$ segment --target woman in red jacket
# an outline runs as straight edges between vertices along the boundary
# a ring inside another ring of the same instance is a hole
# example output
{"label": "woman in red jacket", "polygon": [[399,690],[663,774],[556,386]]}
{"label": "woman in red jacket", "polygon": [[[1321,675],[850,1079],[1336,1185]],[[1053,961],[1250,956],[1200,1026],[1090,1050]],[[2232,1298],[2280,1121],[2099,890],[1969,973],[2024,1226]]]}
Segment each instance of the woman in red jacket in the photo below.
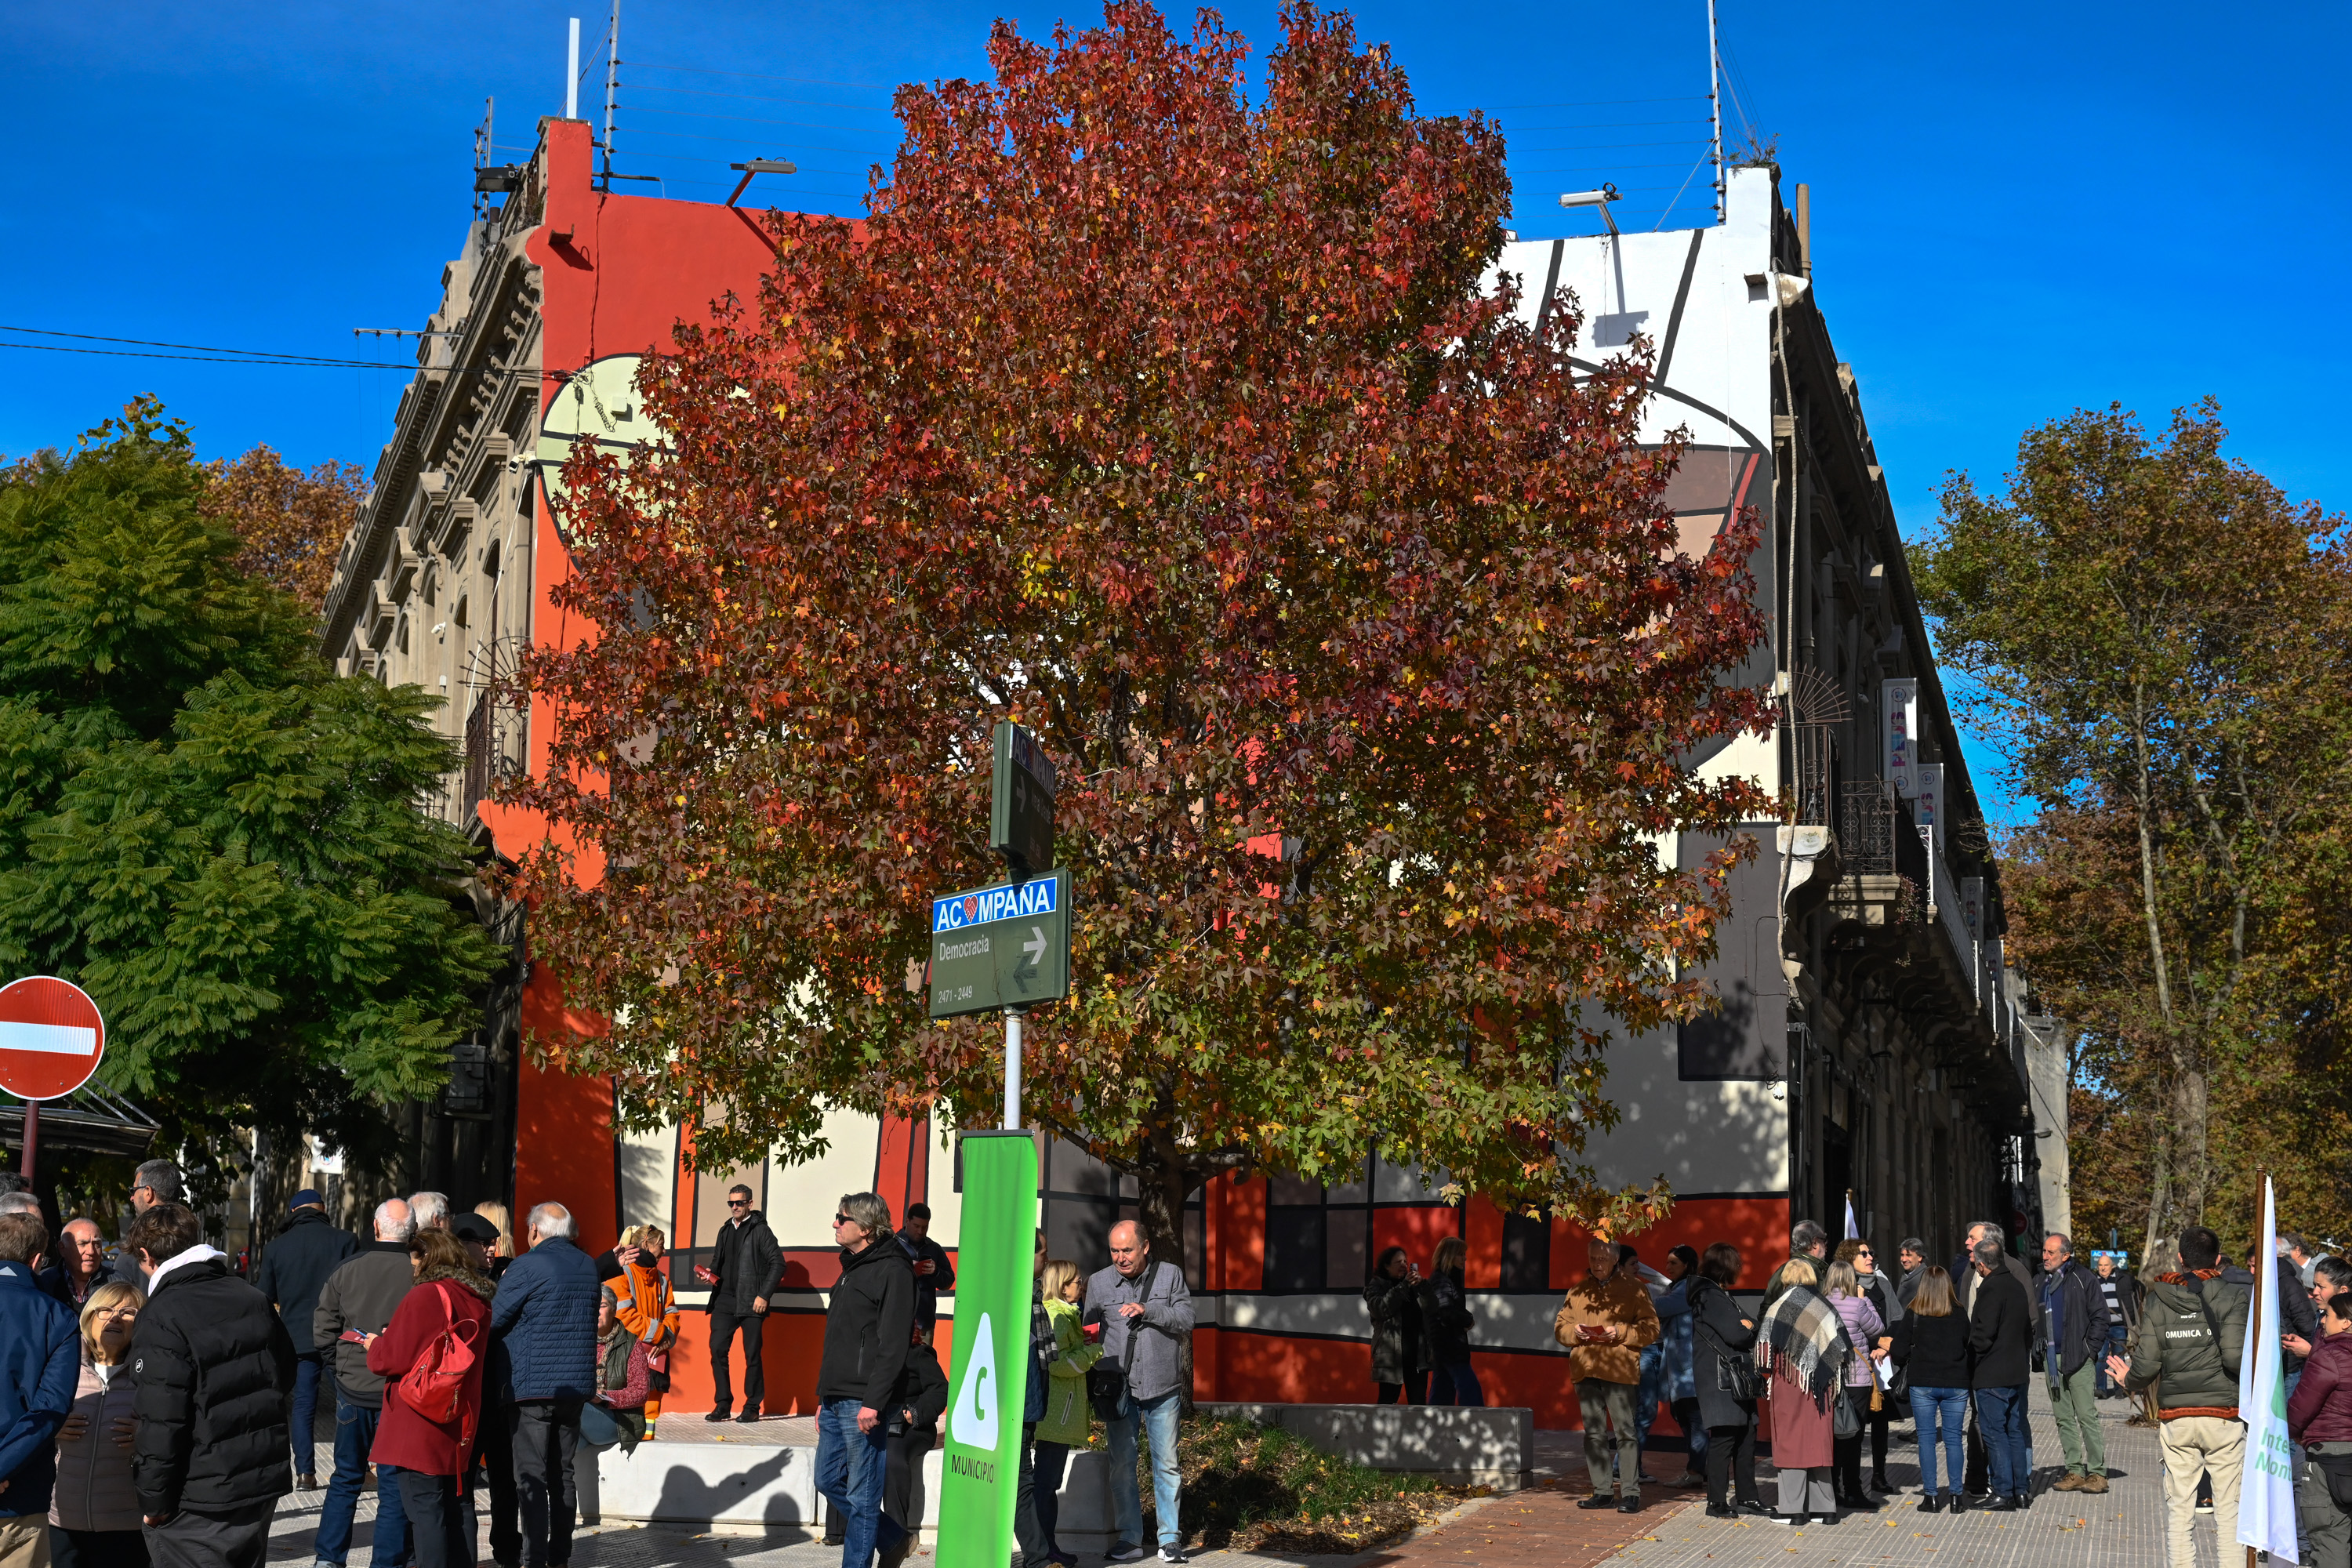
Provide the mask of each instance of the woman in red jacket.
{"label": "woman in red jacket", "polygon": [[[385,1377],[383,1414],[371,1455],[373,1463],[396,1468],[400,1500],[407,1514],[415,1568],[471,1568],[475,1557],[470,1521],[459,1498],[459,1478],[469,1468],[482,1408],[481,1380],[488,1345],[490,1281],[475,1272],[464,1244],[446,1230],[417,1231],[409,1247],[415,1282],[382,1333],[366,1337],[368,1369]],[[446,1336],[473,1354],[457,1390],[454,1420],[433,1421],[409,1404],[400,1380]]]}

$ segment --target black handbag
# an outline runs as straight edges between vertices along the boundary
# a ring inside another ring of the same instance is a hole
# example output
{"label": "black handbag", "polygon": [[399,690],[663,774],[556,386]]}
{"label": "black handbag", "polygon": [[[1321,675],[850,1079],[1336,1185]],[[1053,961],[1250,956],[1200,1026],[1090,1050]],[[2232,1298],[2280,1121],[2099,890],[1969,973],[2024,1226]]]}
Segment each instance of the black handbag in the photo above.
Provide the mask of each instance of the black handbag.
{"label": "black handbag", "polygon": [[1862,1421],[1851,1389],[1841,1388],[1836,1391],[1836,1405],[1832,1413],[1833,1437],[1840,1439],[1857,1437],[1862,1429]]}
{"label": "black handbag", "polygon": [[[1087,1398],[1095,1415],[1107,1422],[1119,1420],[1132,1414],[1134,1408],[1127,1369],[1104,1358],[1087,1372]],[[1162,1264],[1155,1259],[1143,1278],[1142,1295],[1146,1299]],[[1129,1328],[1129,1351],[1132,1354],[1135,1329]]]}

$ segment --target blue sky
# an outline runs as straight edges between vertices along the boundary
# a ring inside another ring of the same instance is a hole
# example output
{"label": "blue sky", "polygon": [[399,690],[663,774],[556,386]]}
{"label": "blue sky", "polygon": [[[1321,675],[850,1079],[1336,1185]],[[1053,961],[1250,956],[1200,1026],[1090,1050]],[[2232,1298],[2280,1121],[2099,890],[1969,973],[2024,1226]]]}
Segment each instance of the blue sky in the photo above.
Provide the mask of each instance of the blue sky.
{"label": "blue sky", "polygon": [[[1947,469],[1998,479],[2027,425],[2117,400],[2150,419],[2208,393],[2221,397],[2236,455],[2332,510],[2352,506],[2352,475],[2308,429],[2352,361],[2352,255],[2335,109],[2348,26],[2339,7],[2283,5],[2223,15],[2183,5],[1923,7],[1721,1],[1722,34],[1745,118],[1776,139],[1785,180],[1811,185],[1818,297],[1861,392],[1907,534],[1928,527]],[[499,143],[527,150],[537,115],[562,111],[565,18],[580,12],[585,49],[604,36],[606,16],[559,3],[165,6],[19,0],[0,59],[0,126],[13,150],[14,197],[0,212],[0,326],[364,359],[407,357],[351,329],[420,325],[467,221],[473,130],[494,95]],[[770,191],[814,209],[855,210],[866,166],[891,152],[890,84],[982,72],[988,25],[1008,12],[1034,35],[1098,12],[922,1],[765,6],[626,0],[617,163],[677,197],[723,197],[729,160],[791,156],[804,173]],[[1552,197],[1610,178],[1627,192],[1626,222],[1656,223],[1706,144],[1705,0],[1643,6],[1368,5],[1356,13],[1363,38],[1389,42],[1427,111],[1492,110],[1510,141],[1523,237],[1583,231]],[[267,369],[0,348],[0,454],[65,441],[138,392],[158,392],[214,454],[268,441],[296,460],[374,460],[402,377],[383,371]],[[1274,9],[1255,2],[1225,14],[1262,50],[1276,41]],[[1683,227],[1706,217],[1704,170],[1667,221]],[[583,111],[601,114],[602,70],[582,87]],[[0,342],[70,342],[0,331]]]}

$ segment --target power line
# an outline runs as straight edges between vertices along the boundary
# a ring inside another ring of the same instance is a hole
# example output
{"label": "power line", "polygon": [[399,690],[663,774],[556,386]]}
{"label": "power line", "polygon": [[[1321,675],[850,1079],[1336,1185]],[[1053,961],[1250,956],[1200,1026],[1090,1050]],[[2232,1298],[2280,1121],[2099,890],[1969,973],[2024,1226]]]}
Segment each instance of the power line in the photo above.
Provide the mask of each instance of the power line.
{"label": "power line", "polygon": [[40,344],[0,341],[0,348],[116,357],[129,357],[243,365],[252,367],[322,369],[358,368],[378,368],[415,372],[421,367],[395,363],[295,359],[245,358],[92,348],[64,344]]}
{"label": "power line", "polygon": [[[254,356],[265,362],[309,363],[329,366],[415,369],[415,365],[358,361],[348,357],[312,355],[282,351],[262,351],[92,334],[0,324],[0,331],[14,331],[32,335],[70,338],[81,341],[132,344],[143,347],[186,350],[203,353],[233,356]],[[44,345],[25,344],[13,346],[47,347]]]}

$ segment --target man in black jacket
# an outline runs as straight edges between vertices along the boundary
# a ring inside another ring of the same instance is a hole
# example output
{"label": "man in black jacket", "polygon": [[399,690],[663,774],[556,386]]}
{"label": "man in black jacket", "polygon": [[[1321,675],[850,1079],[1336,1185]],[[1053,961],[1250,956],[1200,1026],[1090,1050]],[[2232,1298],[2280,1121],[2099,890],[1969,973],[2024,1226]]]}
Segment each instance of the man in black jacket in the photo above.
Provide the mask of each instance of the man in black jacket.
{"label": "man in black jacket", "polygon": [[298,1361],[291,1416],[291,1452],[298,1489],[316,1489],[315,1431],[319,1385],[324,1363],[333,1347],[317,1345],[313,1340],[313,1318],[321,1289],[339,1266],[359,1248],[356,1237],[329,1223],[320,1194],[306,1187],[289,1199],[289,1219],[278,1238],[267,1245],[254,1284],[278,1310],[296,1351]]}
{"label": "man in black jacket", "polygon": [[263,1568],[275,1502],[289,1490],[288,1411],[295,1377],[295,1352],[286,1329],[257,1289],[231,1275],[224,1254],[201,1243],[197,1218],[183,1205],[159,1201],[133,1220],[122,1249],[147,1278],[149,1293],[131,1342],[137,1425],[131,1466],[149,1555],[157,1568]]}
{"label": "man in black jacket", "polygon": [[1999,1243],[1987,1238],[1975,1246],[1972,1267],[1978,1279],[1970,1317],[1971,1380],[1980,1432],[1987,1448],[1994,1511],[2012,1511],[2029,1506],[2031,1463],[2025,1435],[2026,1402],[2033,1344],[2035,1312],[2027,1293],[2004,1267],[2005,1256]]}
{"label": "man in black jacket", "polygon": [[[1966,1247],[1948,1271],[1962,1315],[1971,1314],[1980,1276],[1975,1266],[1975,1247],[1988,1239],[2002,1249],[2003,1268],[2026,1296],[2032,1317],[2030,1339],[2038,1345],[2042,1336],[2038,1297],[2032,1276],[2021,1260],[2008,1252],[2006,1232],[1994,1221],[1973,1221],[1966,1232]],[[1971,1498],[1983,1498],[1990,1489],[1988,1458],[1974,1396],[1970,1398],[1966,1442],[1965,1494]],[[2031,1426],[2026,1430],[2030,1474]]]}
{"label": "man in black jacket", "polygon": [[815,1463],[815,1486],[845,1521],[843,1568],[869,1568],[880,1535],[880,1509],[887,1470],[887,1419],[909,1353],[913,1321],[913,1276],[908,1256],[893,1240],[888,1205],[877,1194],[845,1194],[834,1216],[835,1238],[842,1247],[841,1270],[829,1304],[817,1384],[819,1447]]}
{"label": "man in black jacket", "polygon": [[744,1400],[739,1423],[757,1423],[764,1398],[762,1341],[765,1318],[783,1269],[781,1249],[760,1211],[752,1207],[752,1192],[741,1184],[729,1189],[730,1217],[717,1237],[712,1266],[696,1266],[696,1275],[709,1286],[710,1350],[715,1404],[706,1421],[727,1421],[733,1403],[730,1370],[730,1343],[740,1330],[744,1361]]}
{"label": "man in black jacket", "polygon": [[932,1214],[926,1203],[910,1203],[897,1239],[909,1258],[915,1278],[915,1313],[919,1324],[930,1324],[936,1321],[940,1293],[952,1289],[956,1275],[945,1247],[927,1236]]}

